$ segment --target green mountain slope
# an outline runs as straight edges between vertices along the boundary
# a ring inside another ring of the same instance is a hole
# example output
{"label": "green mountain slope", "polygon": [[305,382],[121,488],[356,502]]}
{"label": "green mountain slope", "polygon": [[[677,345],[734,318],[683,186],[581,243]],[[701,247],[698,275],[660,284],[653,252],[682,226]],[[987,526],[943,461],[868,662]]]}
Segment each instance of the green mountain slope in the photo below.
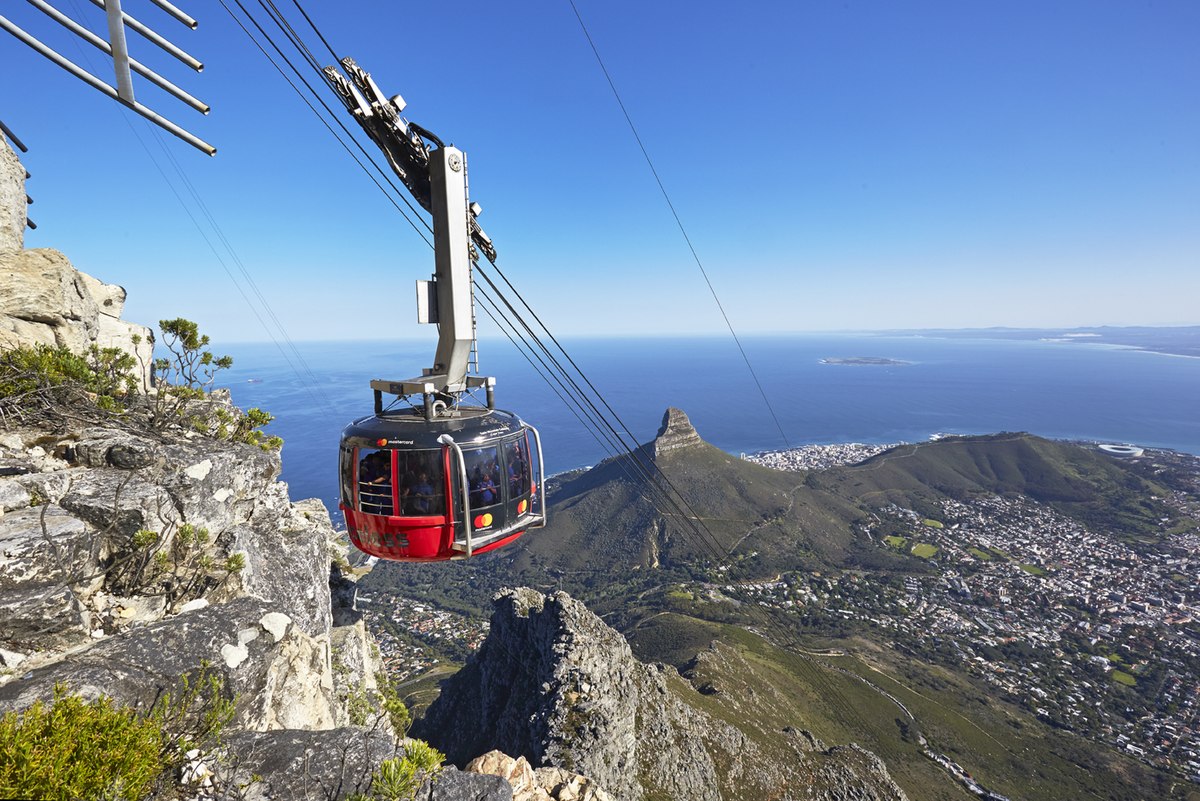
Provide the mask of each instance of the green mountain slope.
{"label": "green mountain slope", "polygon": [[[894,448],[859,465],[809,473],[792,473],[768,469],[732,456],[701,441],[682,414],[676,411],[675,423],[689,441],[680,447],[661,448],[661,442],[680,433],[665,433],[630,456],[609,459],[590,470],[554,483],[548,496],[551,510],[549,527],[527,538],[514,565],[519,574],[538,565],[552,573],[583,570],[621,575],[631,571],[733,561],[743,576],[767,576],[791,570],[854,566],[865,569],[919,569],[919,563],[906,556],[883,551],[861,533],[878,509],[892,503],[915,510],[935,509],[939,498],[967,499],[979,495],[1021,495],[1045,503],[1094,530],[1116,532],[1127,538],[1156,537],[1164,489],[1110,458],[1089,449],[1023,434],[948,439]],[[663,499],[664,494],[676,498],[677,505]],[[664,477],[653,478],[655,467]]]}
{"label": "green mountain slope", "polygon": [[813,476],[808,485],[866,505],[880,506],[889,501],[906,504],[941,496],[963,499],[979,493],[1022,495],[1049,505],[1093,529],[1117,533],[1124,537],[1154,536],[1161,510],[1154,499],[1165,494],[1164,488],[1132,471],[1129,465],[1090,449],[1022,434],[1001,434],[988,437],[948,438],[933,442],[901,446],[876,456],[857,466],[829,470]]}
{"label": "green mountain slope", "polygon": [[1042,725],[1019,709],[991,697],[950,671],[926,665],[870,641],[858,640],[820,649],[780,648],[742,627],[717,624],[682,615],[668,614],[653,618],[627,636],[639,660],[673,663],[702,697],[692,701],[714,715],[737,725],[757,739],[778,741],[784,727],[801,729],[826,742],[856,742],[883,758],[894,778],[914,800],[947,801],[977,797],[925,754],[926,748],[968,766],[974,778],[993,791],[1021,801],[1097,798],[1125,801],[1188,796],[1169,779],[1129,758]]}

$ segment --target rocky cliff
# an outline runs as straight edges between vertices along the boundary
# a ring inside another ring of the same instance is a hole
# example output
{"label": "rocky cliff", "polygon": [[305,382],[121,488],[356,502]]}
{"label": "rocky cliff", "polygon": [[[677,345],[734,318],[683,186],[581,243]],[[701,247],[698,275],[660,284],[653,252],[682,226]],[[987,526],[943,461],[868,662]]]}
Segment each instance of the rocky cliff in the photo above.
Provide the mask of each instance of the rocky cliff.
{"label": "rocky cliff", "polygon": [[91,346],[102,348],[114,347],[133,354],[137,363],[138,383],[144,388],[149,388],[153,337],[150,329],[121,319],[127,292],[122,287],[104,283],[75,269],[65,255],[54,249],[23,249],[23,236],[26,220],[24,169],[4,138],[0,136],[0,243],[0,349],[32,344],[66,347],[77,353],[86,353]]}
{"label": "rocky cliff", "polygon": [[112,428],[52,432],[9,427],[0,442],[0,662],[0,711],[18,710],[51,698],[58,683],[85,697],[109,696],[124,705],[147,710],[165,693],[177,693],[183,677],[215,677],[220,693],[235,704],[225,767],[239,777],[262,776],[248,791],[252,796],[285,790],[300,797],[326,797],[325,776],[271,772],[271,766],[301,761],[334,764],[347,792],[364,788],[382,756],[393,756],[397,745],[387,717],[376,705],[362,705],[377,692],[378,652],[352,605],[353,591],[346,592],[345,550],[319,501],[289,502],[286,486],[278,482],[279,456],[250,446],[218,443],[203,437],[150,439]]}
{"label": "rocky cliff", "polygon": [[703,442],[687,416],[682,410],[672,407],[667,409],[661,426],[652,445],[654,458],[659,459],[665,455],[674,451],[684,450]]}
{"label": "rocky cliff", "polygon": [[781,730],[762,740],[704,710],[704,697],[668,666],[643,664],[634,658],[624,638],[565,592],[547,596],[529,589],[511,589],[497,595],[488,638],[466,667],[443,685],[443,692],[414,730],[461,765],[492,748],[526,758],[534,766],[562,766],[591,777],[616,798],[632,800],[658,798],[700,800],[737,799],[905,799],[878,758],[857,746],[830,748],[794,730]]}

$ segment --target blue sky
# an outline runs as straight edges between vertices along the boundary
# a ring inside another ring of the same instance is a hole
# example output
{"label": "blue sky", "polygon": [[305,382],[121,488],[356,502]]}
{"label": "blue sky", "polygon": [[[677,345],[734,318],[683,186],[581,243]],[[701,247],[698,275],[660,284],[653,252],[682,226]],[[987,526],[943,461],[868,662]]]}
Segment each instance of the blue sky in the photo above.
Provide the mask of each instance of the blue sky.
{"label": "blue sky", "polygon": [[[1200,5],[1193,2],[745,2],[576,2],[738,333],[892,328],[1200,324]],[[195,319],[220,342],[266,339],[261,303],[247,304],[225,267],[245,284],[238,265],[204,223],[225,268],[190,218],[211,216],[293,340],[433,336],[414,323],[413,282],[432,270],[432,254],[216,2],[180,3],[201,21],[191,33],[142,0],[125,0],[124,7],[205,61],[204,73],[192,74],[132,35],[131,52],[214,106],[206,118],[138,83],[139,98],[219,147],[211,159],[162,134],[0,31],[0,55],[12,79],[0,86],[0,115],[26,143],[34,221],[26,246],[60,248],[82,270],[129,289],[128,318],[147,323],[176,315]],[[408,117],[468,152],[473,196],[511,278],[557,335],[721,333],[725,326],[566,0],[516,4],[468,1],[448,7],[363,0],[304,4],[339,53],[354,56],[388,92],[405,95]],[[105,64],[32,7],[11,2],[3,14],[98,74]],[[55,0],[58,7],[100,31],[104,18],[87,0]],[[205,204],[192,202],[175,162]],[[301,24],[291,1],[277,5]]]}

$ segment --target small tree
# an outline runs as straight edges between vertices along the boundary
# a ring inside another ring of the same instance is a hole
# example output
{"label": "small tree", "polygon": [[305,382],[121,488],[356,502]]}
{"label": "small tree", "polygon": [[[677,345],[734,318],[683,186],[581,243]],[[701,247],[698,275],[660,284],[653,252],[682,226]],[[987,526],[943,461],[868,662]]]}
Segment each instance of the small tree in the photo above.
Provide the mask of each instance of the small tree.
{"label": "small tree", "polygon": [[274,419],[270,414],[254,407],[241,414],[229,407],[211,401],[209,395],[219,371],[232,367],[232,356],[215,356],[208,348],[210,337],[200,334],[197,323],[183,318],[159,321],[163,343],[172,356],[157,358],[154,362],[157,392],[153,402],[152,423],[157,427],[180,424],[218,439],[255,445],[265,450],[275,450],[282,446],[282,439],[276,436],[265,436],[260,429]]}
{"label": "small tree", "polygon": [[216,375],[220,370],[230,368],[234,362],[230,356],[215,356],[207,347],[210,341],[209,336],[199,334],[197,323],[181,318],[161,320],[159,324],[163,335],[163,342],[174,358],[160,358],[155,361],[155,367],[163,380],[175,386],[206,392],[210,390]]}

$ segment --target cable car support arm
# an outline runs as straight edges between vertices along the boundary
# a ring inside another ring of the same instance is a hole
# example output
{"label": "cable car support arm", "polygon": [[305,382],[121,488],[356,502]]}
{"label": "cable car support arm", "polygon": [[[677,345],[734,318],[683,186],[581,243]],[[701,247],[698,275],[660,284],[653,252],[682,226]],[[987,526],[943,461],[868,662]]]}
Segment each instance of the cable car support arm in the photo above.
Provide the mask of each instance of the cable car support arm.
{"label": "cable car support arm", "polygon": [[401,116],[406,104],[400,94],[387,99],[368,73],[348,57],[340,61],[348,79],[333,66],[323,69],[327,79],[356,121],[382,151],[392,169],[421,206],[430,212],[433,219],[435,271],[432,281],[417,281],[418,321],[439,325],[439,340],[432,368],[425,368],[420,377],[400,381],[372,380],[377,413],[382,412],[382,392],[402,396],[423,395],[427,420],[433,418],[468,389],[485,387],[488,407],[493,408],[494,378],[468,374],[471,350],[475,340],[471,269],[480,251],[493,263],[497,256],[492,242],[477,222],[482,209],[467,197],[467,159],[463,152]]}

